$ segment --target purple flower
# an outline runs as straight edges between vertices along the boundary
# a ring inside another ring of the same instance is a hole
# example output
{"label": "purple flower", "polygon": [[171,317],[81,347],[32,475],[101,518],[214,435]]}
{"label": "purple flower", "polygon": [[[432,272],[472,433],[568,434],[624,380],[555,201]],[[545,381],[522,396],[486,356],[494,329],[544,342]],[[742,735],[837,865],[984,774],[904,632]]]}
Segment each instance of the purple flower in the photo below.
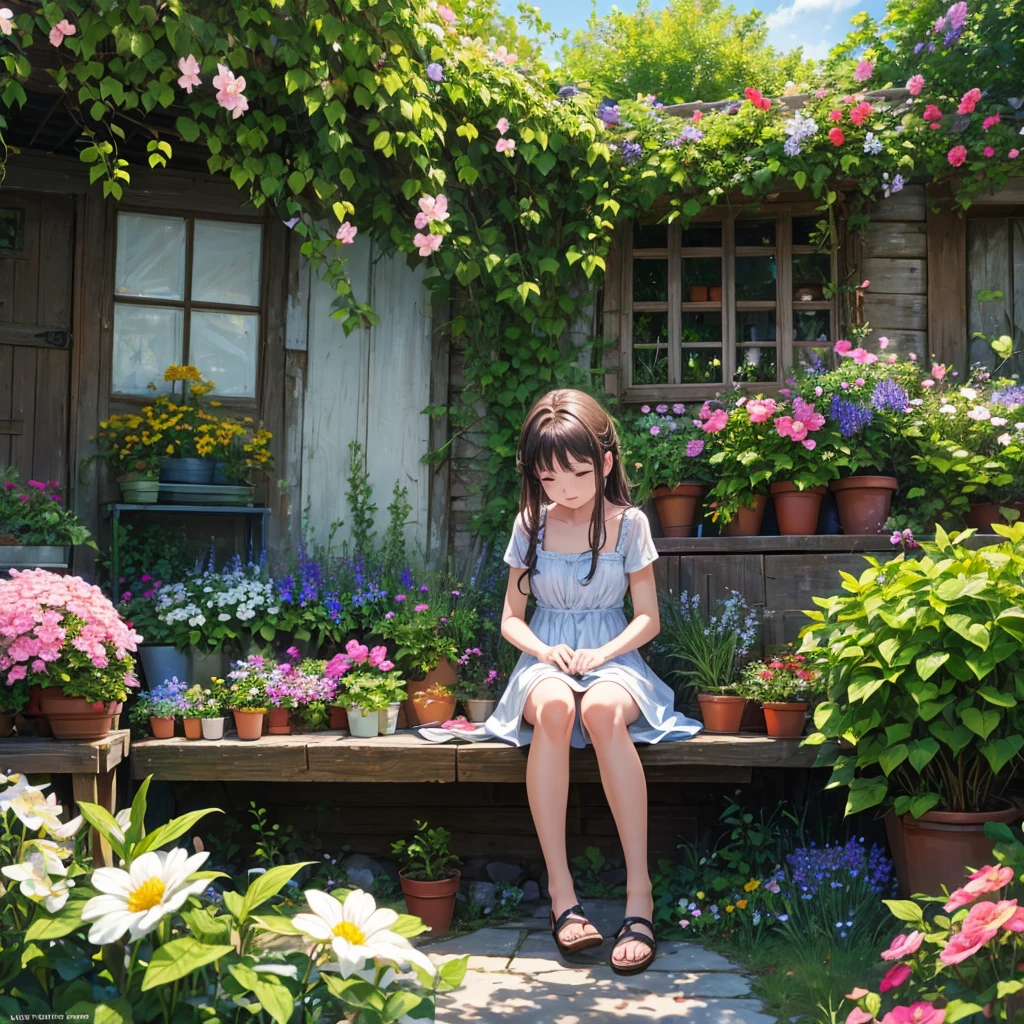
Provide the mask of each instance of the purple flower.
{"label": "purple flower", "polygon": [[925,48],[925,44],[923,41],[916,44],[913,51],[915,55],[919,54]]}
{"label": "purple flower", "polygon": [[858,403],[845,400],[833,395],[830,414],[831,419],[839,423],[841,435],[845,437],[851,437],[858,433],[870,424],[873,418],[872,408],[863,406]]}
{"label": "purple flower", "polygon": [[406,601],[406,595],[402,594],[397,594],[394,599],[395,601],[400,603]]}
{"label": "purple flower", "polygon": [[433,62],[427,65],[426,70],[427,77],[433,81],[440,83],[443,79],[443,70],[440,64],[435,62]]}
{"label": "purple flower", "polygon": [[384,618],[386,619],[390,619],[394,618],[395,614],[393,611],[386,612]]}
{"label": "purple flower", "polygon": [[129,590],[122,593],[121,598],[122,602],[129,602],[132,598],[132,594]]}
{"label": "purple flower", "polygon": [[562,99],[568,99],[580,94],[580,90],[574,85],[565,85],[560,88],[557,93],[557,96]]}
{"label": "purple flower", "polygon": [[637,162],[642,155],[642,146],[634,142],[624,142],[621,148],[621,155],[624,164],[631,165]]}
{"label": "purple flower", "polygon": [[620,122],[620,114],[618,105],[609,99],[605,98],[598,107],[596,112],[598,117],[608,125],[618,125]]}
{"label": "purple flower", "polygon": [[414,612],[418,612],[417,613],[425,611],[429,609],[429,604],[420,603],[422,604],[417,604],[414,608]]}
{"label": "purple flower", "polygon": [[889,378],[879,381],[875,386],[871,400],[872,407],[879,411],[889,410],[896,412],[903,412],[907,410],[909,403],[909,393],[897,383],[895,379]]}
{"label": "purple flower", "polygon": [[700,455],[704,449],[705,445],[705,441],[700,439],[691,439],[686,446],[686,455],[691,458],[694,458]]}
{"label": "purple flower", "polygon": [[458,590],[454,589],[450,592],[452,596],[457,596],[455,597],[461,596],[461,592]]}
{"label": "purple flower", "polygon": [[420,588],[419,588],[421,592],[428,592],[429,590],[429,586],[425,584],[420,586]]}
{"label": "purple flower", "polygon": [[660,434],[661,430],[659,425],[655,424],[650,427],[650,434],[656,436]]}

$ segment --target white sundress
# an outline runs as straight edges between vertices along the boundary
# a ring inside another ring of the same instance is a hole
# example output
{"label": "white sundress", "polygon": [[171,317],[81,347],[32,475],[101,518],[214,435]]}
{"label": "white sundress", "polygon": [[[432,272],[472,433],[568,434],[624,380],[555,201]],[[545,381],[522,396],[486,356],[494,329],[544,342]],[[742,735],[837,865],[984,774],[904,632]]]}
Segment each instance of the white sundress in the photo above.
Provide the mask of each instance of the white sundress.
{"label": "white sundress", "polygon": [[[536,553],[536,572],[529,582],[537,603],[529,626],[545,645],[567,644],[572,650],[598,648],[616,638],[628,626],[622,602],[629,585],[628,573],[638,571],[658,558],[646,516],[637,506],[624,511],[615,550],[599,553],[597,568],[589,584],[583,585],[591,566],[591,552],[571,553],[543,551],[547,506],[542,506]],[[619,683],[635,700],[642,714],[627,728],[635,744],[688,739],[702,729],[702,724],[674,711],[674,691],[650,669],[636,648],[588,672],[579,679],[524,652],[519,659],[499,704],[484,725],[487,735],[517,746],[529,744],[534,728],[522,718],[527,696],[535,684],[548,677],[562,680],[578,693],[603,680]],[[529,538],[519,516],[503,560],[512,567],[524,568]],[[570,746],[580,748],[592,743],[579,715],[575,717]]]}

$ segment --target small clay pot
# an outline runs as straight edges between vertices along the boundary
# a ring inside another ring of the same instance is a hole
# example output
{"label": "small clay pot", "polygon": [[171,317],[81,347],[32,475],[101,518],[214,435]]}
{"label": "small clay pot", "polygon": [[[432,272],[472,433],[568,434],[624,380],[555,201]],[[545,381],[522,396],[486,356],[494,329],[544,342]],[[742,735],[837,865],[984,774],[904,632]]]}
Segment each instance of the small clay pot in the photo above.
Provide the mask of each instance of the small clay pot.
{"label": "small clay pot", "polygon": [[756,495],[753,509],[742,504],[737,514],[726,524],[721,529],[722,536],[756,536],[760,535],[767,502],[767,495]]}
{"label": "small clay pot", "polygon": [[409,914],[420,918],[430,929],[432,938],[446,934],[450,927],[461,876],[459,871],[453,869],[446,879],[438,881],[423,881],[406,878],[404,867],[399,873],[400,881]]}
{"label": "small clay pot", "polygon": [[700,513],[701,502],[706,491],[703,485],[692,482],[683,482],[671,488],[665,487],[655,488],[652,492],[664,537],[688,537],[695,536]]}
{"label": "small clay pot", "polygon": [[268,730],[270,735],[287,735],[291,733],[291,726],[289,718],[290,712],[289,708],[279,707],[271,707],[268,712]]}
{"label": "small clay pot", "polygon": [[344,730],[348,730],[348,713],[347,708],[330,705],[329,710],[330,717],[329,724],[329,728],[333,730],[337,729]]}
{"label": "small clay pot", "polygon": [[774,500],[780,535],[793,536],[815,535],[822,501],[827,489],[824,485],[800,490],[791,482],[777,482],[771,484],[771,493]]}
{"label": "small clay pot", "polygon": [[183,718],[184,733],[187,740],[198,740],[202,738],[202,720],[195,718]]}
{"label": "small clay pot", "polygon": [[149,720],[152,734],[155,739],[168,739],[173,738],[175,729],[175,721],[174,717],[157,717],[151,716]]}
{"label": "small clay pot", "polygon": [[899,485],[895,477],[863,475],[846,477],[832,482],[831,488],[835,495],[843,533],[847,535],[878,535],[884,532],[890,509],[892,497]]}
{"label": "small clay pot", "polygon": [[787,738],[798,737],[802,735],[806,724],[808,703],[804,702],[762,702],[768,734],[770,737]]}
{"label": "small clay pot", "polygon": [[710,302],[722,302],[722,285],[713,285],[708,287],[708,297]]}
{"label": "small clay pot", "polygon": [[689,294],[690,296],[690,302],[703,302],[708,301],[708,286],[704,285],[691,285]]}
{"label": "small clay pot", "polygon": [[743,697],[731,695],[719,695],[699,693],[697,696],[704,724],[704,731],[710,733],[738,733],[747,701]]}
{"label": "small clay pot", "polygon": [[239,740],[253,741],[258,740],[262,734],[265,710],[247,710],[233,709],[233,715]]}

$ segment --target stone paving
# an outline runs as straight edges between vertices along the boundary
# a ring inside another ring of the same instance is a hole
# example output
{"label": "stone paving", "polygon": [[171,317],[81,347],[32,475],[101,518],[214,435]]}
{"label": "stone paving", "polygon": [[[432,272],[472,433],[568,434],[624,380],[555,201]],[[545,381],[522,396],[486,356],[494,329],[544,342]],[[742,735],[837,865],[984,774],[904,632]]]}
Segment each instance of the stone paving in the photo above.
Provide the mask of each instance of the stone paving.
{"label": "stone paving", "polygon": [[537,909],[537,917],[486,928],[464,936],[431,942],[426,934],[416,942],[436,963],[471,954],[463,988],[438,997],[436,1024],[586,1024],[608,1020],[678,1022],[682,1024],[775,1024],[776,1018],[764,1013],[741,969],[720,955],[693,944],[659,942],[657,960],[642,975],[618,977],[608,965],[613,933],[623,918],[624,904],[593,900],[584,903],[592,922],[607,939],[602,945],[582,953],[570,964],[559,956],[550,933],[547,904]]}

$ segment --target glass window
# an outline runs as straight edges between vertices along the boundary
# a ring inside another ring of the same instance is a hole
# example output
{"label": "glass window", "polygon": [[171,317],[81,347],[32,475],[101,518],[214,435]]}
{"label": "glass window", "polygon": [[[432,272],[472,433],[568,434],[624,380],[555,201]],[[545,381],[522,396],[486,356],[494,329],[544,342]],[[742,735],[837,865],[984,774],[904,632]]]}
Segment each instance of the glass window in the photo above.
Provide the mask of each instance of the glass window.
{"label": "glass window", "polygon": [[668,295],[668,261],[661,259],[635,259],[633,266],[633,302],[661,301],[667,303]]}
{"label": "glass window", "polygon": [[145,395],[150,381],[163,391],[170,387],[161,379],[167,365],[187,363],[197,366],[203,376],[215,382],[217,396],[255,399],[259,356],[262,232],[261,224],[188,217],[171,217],[123,212],[118,214],[113,345],[112,391],[118,394]]}

